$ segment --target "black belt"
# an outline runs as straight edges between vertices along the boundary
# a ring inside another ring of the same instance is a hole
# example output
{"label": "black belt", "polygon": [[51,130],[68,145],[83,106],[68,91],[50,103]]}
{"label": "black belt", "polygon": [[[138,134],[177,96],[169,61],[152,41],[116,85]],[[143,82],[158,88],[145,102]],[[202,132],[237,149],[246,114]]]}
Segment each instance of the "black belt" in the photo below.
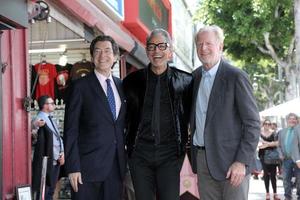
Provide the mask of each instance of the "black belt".
{"label": "black belt", "polygon": [[195,147],[199,150],[205,150],[205,146],[197,146]]}

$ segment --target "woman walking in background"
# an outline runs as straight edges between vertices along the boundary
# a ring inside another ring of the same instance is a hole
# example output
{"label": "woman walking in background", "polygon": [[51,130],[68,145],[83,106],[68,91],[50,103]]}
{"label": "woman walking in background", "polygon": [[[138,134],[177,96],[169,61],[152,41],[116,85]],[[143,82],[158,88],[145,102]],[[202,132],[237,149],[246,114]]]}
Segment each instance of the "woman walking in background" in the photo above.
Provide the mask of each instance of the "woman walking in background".
{"label": "woman walking in background", "polygon": [[263,176],[266,192],[266,200],[270,200],[269,186],[270,179],[274,195],[274,200],[280,200],[280,199],[277,194],[276,173],[277,163],[270,163],[265,161],[264,157],[266,150],[271,150],[275,148],[277,148],[278,144],[276,133],[271,128],[271,122],[270,120],[266,120],[263,122],[263,126],[261,132],[261,139],[258,146],[259,148],[259,157],[261,161],[263,168]]}

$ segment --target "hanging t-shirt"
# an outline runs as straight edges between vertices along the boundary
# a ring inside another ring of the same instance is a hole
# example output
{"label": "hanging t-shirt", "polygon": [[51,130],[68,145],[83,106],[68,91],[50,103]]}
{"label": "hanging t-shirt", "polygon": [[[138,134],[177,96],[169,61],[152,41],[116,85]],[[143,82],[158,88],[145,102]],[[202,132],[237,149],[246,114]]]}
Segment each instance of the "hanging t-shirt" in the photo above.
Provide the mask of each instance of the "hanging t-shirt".
{"label": "hanging t-shirt", "polygon": [[85,76],[91,72],[92,72],[94,68],[92,63],[88,61],[79,61],[81,62],[76,62],[73,66],[71,70],[70,77],[71,75],[71,80],[73,81],[80,78]]}
{"label": "hanging t-shirt", "polygon": [[55,99],[55,83],[57,74],[56,70],[55,65],[46,62],[42,62],[34,65],[34,68],[38,76],[38,80],[36,86],[35,93],[35,97],[37,100],[40,96],[44,95],[47,95]]}
{"label": "hanging t-shirt", "polygon": [[61,99],[65,100],[66,90],[68,88],[70,81],[70,73],[72,66],[72,65],[68,63],[64,66],[58,65],[55,65],[57,73],[56,82],[56,99],[62,100]]}

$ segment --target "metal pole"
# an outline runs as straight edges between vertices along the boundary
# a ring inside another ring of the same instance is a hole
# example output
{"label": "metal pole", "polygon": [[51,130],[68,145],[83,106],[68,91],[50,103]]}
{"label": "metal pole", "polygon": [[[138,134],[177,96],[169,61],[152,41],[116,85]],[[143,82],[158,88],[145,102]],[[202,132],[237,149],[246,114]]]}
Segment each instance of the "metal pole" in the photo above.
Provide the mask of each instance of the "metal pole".
{"label": "metal pole", "polygon": [[45,198],[45,193],[46,177],[47,167],[48,157],[46,156],[43,157],[42,166],[41,181],[39,196],[39,200],[44,200]]}

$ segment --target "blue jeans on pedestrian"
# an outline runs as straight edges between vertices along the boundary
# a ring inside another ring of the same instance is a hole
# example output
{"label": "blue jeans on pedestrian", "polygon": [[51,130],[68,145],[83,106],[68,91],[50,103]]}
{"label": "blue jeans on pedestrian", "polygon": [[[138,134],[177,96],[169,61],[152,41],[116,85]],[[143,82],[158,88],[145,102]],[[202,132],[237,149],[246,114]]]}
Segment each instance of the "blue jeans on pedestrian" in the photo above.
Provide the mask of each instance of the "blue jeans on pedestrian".
{"label": "blue jeans on pedestrian", "polygon": [[291,200],[292,198],[292,192],[293,186],[292,181],[292,177],[295,176],[296,180],[297,198],[299,200],[300,200],[300,169],[296,166],[295,162],[291,159],[284,159],[282,168],[283,170],[283,178],[284,194],[285,198]]}

